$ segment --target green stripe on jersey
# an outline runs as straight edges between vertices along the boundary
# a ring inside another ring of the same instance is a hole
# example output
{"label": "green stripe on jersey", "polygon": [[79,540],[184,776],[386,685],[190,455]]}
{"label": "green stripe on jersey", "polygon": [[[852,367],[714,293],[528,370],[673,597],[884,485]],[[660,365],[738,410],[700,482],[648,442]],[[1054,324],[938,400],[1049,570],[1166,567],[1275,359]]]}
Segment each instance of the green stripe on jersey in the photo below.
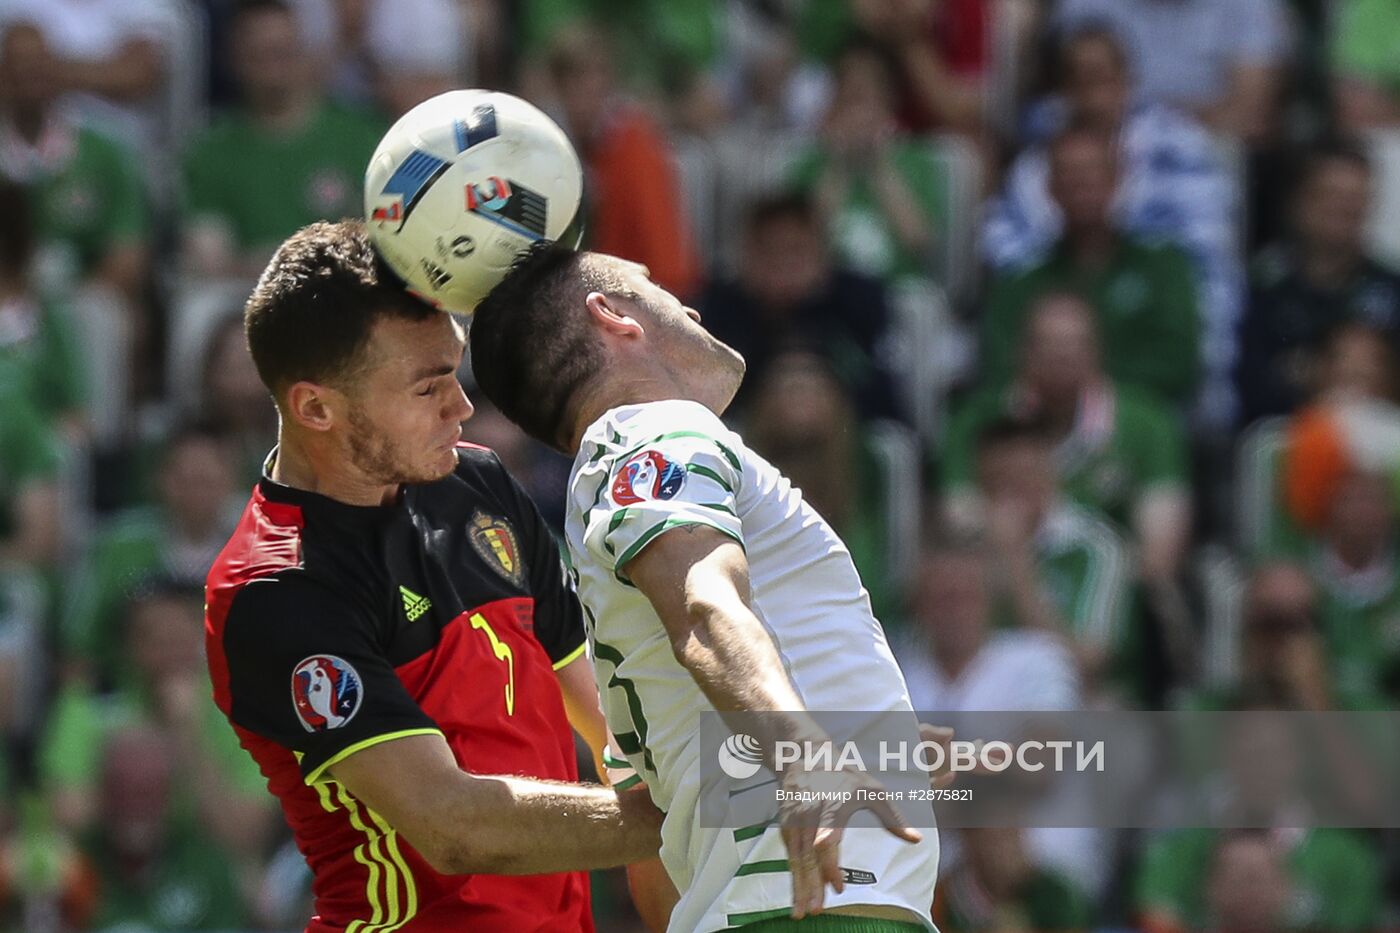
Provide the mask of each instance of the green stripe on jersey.
{"label": "green stripe on jersey", "polygon": [[735,489],[719,474],[715,471],[703,465],[695,463],[691,463],[686,466],[687,472],[702,476],[714,482],[727,492],[733,494]]}
{"label": "green stripe on jersey", "polygon": [[788,859],[773,859],[744,864],[735,872],[735,877],[740,877],[757,874],[784,873],[790,871]]}

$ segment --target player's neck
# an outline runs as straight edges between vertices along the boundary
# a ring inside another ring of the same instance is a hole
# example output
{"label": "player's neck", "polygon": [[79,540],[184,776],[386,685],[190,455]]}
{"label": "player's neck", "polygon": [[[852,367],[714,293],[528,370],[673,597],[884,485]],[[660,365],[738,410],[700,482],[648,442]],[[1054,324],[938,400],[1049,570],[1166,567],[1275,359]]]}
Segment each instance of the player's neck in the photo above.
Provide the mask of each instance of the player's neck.
{"label": "player's neck", "polygon": [[568,444],[567,454],[574,455],[579,450],[583,435],[590,426],[610,410],[627,405],[635,405],[658,401],[681,400],[693,401],[715,410],[712,401],[695,397],[673,381],[644,377],[624,384],[611,383],[592,392],[586,392],[577,410]]}
{"label": "player's neck", "polygon": [[344,453],[317,449],[319,445],[301,443],[282,432],[279,436],[279,444],[270,475],[274,482],[296,489],[315,493],[347,505],[373,507],[391,504],[398,498],[399,484],[385,485],[369,481],[357,473]]}

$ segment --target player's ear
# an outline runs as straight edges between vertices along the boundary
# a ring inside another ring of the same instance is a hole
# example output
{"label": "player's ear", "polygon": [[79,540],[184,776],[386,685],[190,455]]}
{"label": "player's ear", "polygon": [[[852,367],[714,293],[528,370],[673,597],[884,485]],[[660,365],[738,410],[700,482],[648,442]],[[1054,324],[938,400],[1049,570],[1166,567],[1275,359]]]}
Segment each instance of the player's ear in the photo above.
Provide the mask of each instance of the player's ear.
{"label": "player's ear", "polygon": [[585,304],[594,323],[608,332],[621,336],[640,336],[644,334],[644,330],[640,322],[628,313],[629,309],[617,298],[598,291],[592,291],[586,297]]}
{"label": "player's ear", "polygon": [[307,381],[301,381],[291,385],[287,391],[287,415],[294,421],[311,430],[323,432],[330,429],[334,422],[334,414],[328,398],[329,393],[333,391],[322,385]]}

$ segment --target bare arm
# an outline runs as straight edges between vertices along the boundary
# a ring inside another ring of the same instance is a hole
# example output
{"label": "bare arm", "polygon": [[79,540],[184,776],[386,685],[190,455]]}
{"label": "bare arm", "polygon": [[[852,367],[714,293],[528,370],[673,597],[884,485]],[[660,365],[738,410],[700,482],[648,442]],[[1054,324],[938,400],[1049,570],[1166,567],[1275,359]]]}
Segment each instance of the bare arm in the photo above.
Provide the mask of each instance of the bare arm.
{"label": "bare arm", "polygon": [[332,765],[332,777],[381,815],[417,849],[437,871],[448,874],[484,873],[517,875],[611,868],[654,856],[658,850],[661,817],[645,789],[618,792],[596,785],[557,783],[517,777],[472,775],[461,770],[441,734],[410,736],[370,746]]}
{"label": "bare arm", "polygon": [[[743,723],[767,751],[779,740],[820,743],[828,739],[809,717],[788,676],[770,634],[752,610],[748,563],[742,547],[728,535],[706,525],[688,524],[661,534],[626,565],[625,572],[651,603],[669,636],[676,659],[684,666],[718,712],[770,713]],[[841,833],[855,806],[822,804],[783,812],[781,829],[792,875],[795,920],[822,910],[827,883],[840,893],[845,883],[838,862]],[[877,814],[891,833],[911,843],[920,839],[888,804],[877,801],[864,806]],[[799,786],[806,776],[789,768],[781,774],[784,784]],[[879,785],[868,777],[837,773],[838,778],[866,786]]]}

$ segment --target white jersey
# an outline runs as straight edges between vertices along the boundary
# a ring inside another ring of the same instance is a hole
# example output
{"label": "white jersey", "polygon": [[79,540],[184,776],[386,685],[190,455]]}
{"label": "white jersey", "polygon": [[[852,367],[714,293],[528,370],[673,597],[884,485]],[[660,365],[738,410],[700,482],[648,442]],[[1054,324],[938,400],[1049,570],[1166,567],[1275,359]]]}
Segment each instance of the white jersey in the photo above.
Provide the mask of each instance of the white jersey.
{"label": "white jersey", "polygon": [[[651,603],[626,578],[625,565],[658,535],[678,525],[705,524],[737,540],[748,554],[754,612],[770,633],[799,695],[810,710],[912,712],[906,685],[844,544],[790,483],[706,408],[696,402],[673,400],[620,407],[607,412],[587,429],[571,473],[566,533],[586,614],[589,642],[604,712],[622,751],[647,783],[656,805],[665,812],[661,858],[681,894],[669,929],[688,932],[726,929],[762,918],[787,916],[792,904],[791,879],[778,829],[704,829],[697,818],[701,787],[699,726],[701,714],[714,709],[676,657]],[[929,928],[938,854],[936,833],[926,829],[922,843],[912,846],[877,828],[848,829],[841,847],[841,866],[871,872],[877,882],[827,893],[827,907],[871,904],[903,907],[922,918]]]}

